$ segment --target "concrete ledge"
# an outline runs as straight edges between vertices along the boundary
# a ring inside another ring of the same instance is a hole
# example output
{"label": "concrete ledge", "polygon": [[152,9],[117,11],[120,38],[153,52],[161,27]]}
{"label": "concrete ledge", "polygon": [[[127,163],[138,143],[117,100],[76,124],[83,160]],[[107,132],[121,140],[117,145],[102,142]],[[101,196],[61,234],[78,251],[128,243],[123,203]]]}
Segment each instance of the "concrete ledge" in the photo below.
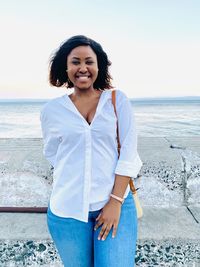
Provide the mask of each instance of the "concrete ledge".
{"label": "concrete ledge", "polygon": [[[171,239],[200,241],[200,225],[194,219],[186,207],[172,208],[160,208],[152,206],[147,207],[143,207],[144,214],[142,218],[138,222],[139,227],[138,232],[138,239],[141,240],[167,240]],[[48,230],[46,220],[46,214],[22,213],[0,213],[0,223],[1,227],[0,232],[0,240],[46,240],[51,240]],[[200,207],[195,207],[195,214],[200,217]]]}
{"label": "concrete ledge", "polygon": [[[176,240],[189,240],[200,241],[200,224],[197,223],[189,212],[186,207],[181,207],[177,208],[173,207],[167,208],[160,208],[152,206],[148,207],[143,207],[144,212],[144,216],[139,220],[139,240],[169,240],[171,239]],[[200,207],[196,208],[196,213],[200,215]]]}
{"label": "concrete ledge", "polygon": [[[138,237],[136,259],[137,266],[153,266],[154,259],[159,262],[159,266],[190,266],[188,264],[195,262],[200,264],[200,225],[194,219],[186,207],[178,208],[161,208],[150,206],[144,208],[144,215],[139,221]],[[2,226],[0,230],[0,245],[3,249],[3,254],[0,250],[0,266],[38,266],[46,264],[50,266],[62,266],[58,255],[51,238],[48,232],[46,220],[46,214],[4,213],[0,213],[0,223]],[[170,263],[174,262],[185,265],[166,265]],[[200,214],[200,208],[196,207],[195,210],[198,215]]]}

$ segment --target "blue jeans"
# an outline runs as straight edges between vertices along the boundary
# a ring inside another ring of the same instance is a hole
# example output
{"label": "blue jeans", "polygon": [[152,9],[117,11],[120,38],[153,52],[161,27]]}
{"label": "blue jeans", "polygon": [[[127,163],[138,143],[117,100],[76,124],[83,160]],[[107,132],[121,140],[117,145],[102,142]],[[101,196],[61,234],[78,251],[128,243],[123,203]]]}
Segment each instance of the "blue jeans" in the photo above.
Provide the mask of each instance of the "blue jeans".
{"label": "blue jeans", "polygon": [[135,256],[137,233],[137,217],[135,205],[131,192],[130,191],[122,206],[120,218],[115,238],[112,238],[112,233],[113,229],[112,227],[105,241],[99,240],[97,239],[102,226],[102,225],[94,232],[95,220],[101,210],[94,211],[90,211],[88,217],[89,218],[88,223],[71,218],[64,218],[54,215],[48,206],[47,217],[47,222],[50,233],[63,263],[65,267],[133,267],[135,262]]}

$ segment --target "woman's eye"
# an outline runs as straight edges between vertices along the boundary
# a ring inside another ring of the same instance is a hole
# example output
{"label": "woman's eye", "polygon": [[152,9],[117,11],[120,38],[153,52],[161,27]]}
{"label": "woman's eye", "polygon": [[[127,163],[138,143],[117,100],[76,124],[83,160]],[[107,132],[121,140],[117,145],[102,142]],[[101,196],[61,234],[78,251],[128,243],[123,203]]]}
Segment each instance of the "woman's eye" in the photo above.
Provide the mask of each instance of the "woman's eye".
{"label": "woman's eye", "polygon": [[87,61],[86,64],[90,65],[94,63],[93,61]]}
{"label": "woman's eye", "polygon": [[77,61],[72,61],[72,64],[77,65],[80,63]]}

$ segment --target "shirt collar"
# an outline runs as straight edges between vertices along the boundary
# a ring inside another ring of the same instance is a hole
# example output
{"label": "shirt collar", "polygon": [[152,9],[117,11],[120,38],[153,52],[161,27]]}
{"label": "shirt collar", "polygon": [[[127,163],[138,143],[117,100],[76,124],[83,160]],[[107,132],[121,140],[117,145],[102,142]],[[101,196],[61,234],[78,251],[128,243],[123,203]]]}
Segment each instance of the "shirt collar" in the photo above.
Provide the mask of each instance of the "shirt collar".
{"label": "shirt collar", "polygon": [[[109,98],[110,100],[111,98],[111,91],[113,90],[107,89],[103,91],[100,97],[96,112],[96,116],[95,114],[96,117],[101,110]],[[71,100],[68,95],[69,94],[64,94],[64,95],[60,97],[61,102],[66,108],[75,113],[80,115],[80,114],[76,107]]]}

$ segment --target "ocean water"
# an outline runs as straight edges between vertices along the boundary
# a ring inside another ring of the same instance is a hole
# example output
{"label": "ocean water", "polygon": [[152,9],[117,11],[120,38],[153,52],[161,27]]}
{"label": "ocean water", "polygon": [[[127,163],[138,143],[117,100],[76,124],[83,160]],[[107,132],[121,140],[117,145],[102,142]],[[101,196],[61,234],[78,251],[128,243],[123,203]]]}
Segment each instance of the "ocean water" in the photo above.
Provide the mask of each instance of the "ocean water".
{"label": "ocean water", "polygon": [[198,100],[176,100],[146,101],[132,102],[135,115],[138,134],[142,136],[178,136],[200,136],[200,99]]}
{"label": "ocean water", "polygon": [[[154,136],[200,136],[200,99],[197,100],[159,100],[153,101],[151,100],[131,101],[136,122],[136,126],[138,135],[147,137]],[[0,102],[0,138],[33,138],[42,137],[39,116],[40,111],[45,102]]]}

